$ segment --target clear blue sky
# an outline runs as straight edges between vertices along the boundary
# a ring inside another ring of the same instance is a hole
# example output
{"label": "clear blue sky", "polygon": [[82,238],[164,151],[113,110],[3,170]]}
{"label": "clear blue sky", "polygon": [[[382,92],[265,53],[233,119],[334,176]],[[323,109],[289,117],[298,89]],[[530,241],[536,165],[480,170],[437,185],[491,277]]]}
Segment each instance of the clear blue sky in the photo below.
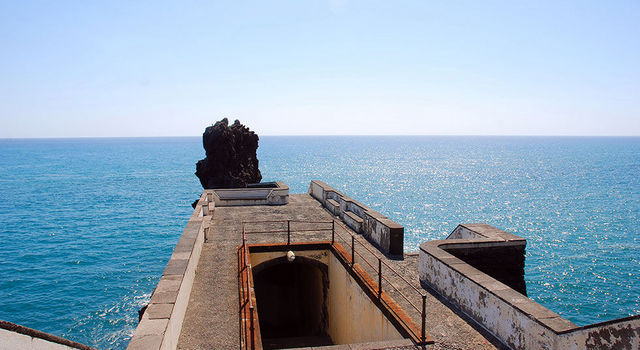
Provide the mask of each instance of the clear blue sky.
{"label": "clear blue sky", "polygon": [[0,137],[153,136],[201,135],[204,127],[223,117],[238,118],[262,135],[406,134],[433,135],[640,135],[640,1],[382,1],[229,1],[224,4],[211,1],[0,1]]}

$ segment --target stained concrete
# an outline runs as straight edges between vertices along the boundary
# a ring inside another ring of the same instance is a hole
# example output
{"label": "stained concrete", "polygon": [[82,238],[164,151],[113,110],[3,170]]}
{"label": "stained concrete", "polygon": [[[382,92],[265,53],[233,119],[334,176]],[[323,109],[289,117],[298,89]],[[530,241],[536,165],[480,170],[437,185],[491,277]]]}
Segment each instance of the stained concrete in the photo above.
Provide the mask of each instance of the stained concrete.
{"label": "stained concrete", "polygon": [[[203,246],[178,344],[178,349],[238,349],[240,345],[240,335],[238,311],[239,307],[237,271],[237,249],[242,240],[242,222],[256,220],[276,220],[331,221],[333,217],[320,203],[307,194],[294,194],[287,205],[271,206],[216,207],[212,216],[208,217],[210,230],[208,237]],[[427,299],[427,333],[435,340],[434,349],[496,349],[494,341],[477,329],[428,292]],[[403,260],[392,259],[380,254],[363,236],[357,236],[358,241],[373,251],[414,286],[420,288],[418,273],[418,256],[407,254]],[[398,294],[384,285],[390,282],[396,285],[416,306],[421,304],[420,294],[411,293],[411,288],[400,278],[391,274],[385,273],[389,281],[383,282],[383,288],[406,310],[416,324],[420,324],[419,312],[408,312],[409,308]],[[249,243],[286,243],[286,234],[249,235]],[[312,231],[292,236],[292,242],[323,240],[330,239],[330,233]],[[251,225],[250,230],[277,229],[279,224]],[[376,275],[367,269],[367,265],[359,261],[360,257],[356,254],[356,263],[368,272],[376,280]],[[366,258],[369,253],[363,247],[356,243],[357,252]]]}

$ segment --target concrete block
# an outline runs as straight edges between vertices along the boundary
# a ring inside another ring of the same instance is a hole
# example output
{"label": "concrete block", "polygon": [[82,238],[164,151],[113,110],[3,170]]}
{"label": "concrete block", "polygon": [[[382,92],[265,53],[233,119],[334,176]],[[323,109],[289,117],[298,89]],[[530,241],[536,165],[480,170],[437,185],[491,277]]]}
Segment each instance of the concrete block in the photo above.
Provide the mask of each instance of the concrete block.
{"label": "concrete block", "polygon": [[484,283],[481,285],[489,291],[495,294],[499,292],[504,290],[511,289],[511,288],[503,283],[496,280],[494,282],[490,282]]}
{"label": "concrete block", "polygon": [[170,275],[168,276],[163,276],[159,282],[156,287],[155,292],[161,292],[178,291],[180,287],[182,280],[182,275]]}
{"label": "concrete block", "polygon": [[177,298],[178,293],[177,291],[161,292],[156,291],[153,295],[150,302],[153,303],[175,303]]}
{"label": "concrete block", "polygon": [[455,265],[451,265],[452,268],[465,276],[482,274],[483,273],[479,270],[470,265],[466,264],[457,264]]}
{"label": "concrete block", "polygon": [[534,301],[529,299],[529,301],[520,302],[515,304],[515,307],[525,314],[535,319],[540,319],[549,318],[560,317],[558,314],[547,308],[539,304]]}
{"label": "concrete block", "polygon": [[187,265],[189,260],[187,259],[170,259],[163,273],[163,275],[183,275],[186,270]]}
{"label": "concrete block", "polygon": [[168,323],[168,319],[148,319],[147,317],[143,317],[143,319],[136,330],[135,336],[137,337],[139,336],[158,335],[162,337],[164,334]]}
{"label": "concrete block", "polygon": [[182,238],[186,238],[186,237],[190,238],[195,239],[198,233],[202,223],[200,222],[188,222],[185,228],[181,237]]}
{"label": "concrete block", "polygon": [[161,304],[154,303],[150,304],[144,314],[148,314],[149,319],[161,319],[166,318],[166,319],[170,318],[173,307],[175,305],[170,303],[166,304]]}
{"label": "concrete block", "polygon": [[189,252],[189,253],[193,250],[193,246],[195,243],[195,239],[183,239],[181,238],[176,246],[174,250],[174,252]]}
{"label": "concrete block", "polygon": [[189,259],[191,255],[191,252],[189,251],[176,252],[174,251],[175,252],[171,255],[170,259]]}
{"label": "concrete block", "polygon": [[568,320],[559,316],[557,317],[538,320],[542,323],[550,328],[555,332],[558,333],[570,330],[577,328],[578,326]]}
{"label": "concrete block", "polygon": [[126,350],[152,350],[159,349],[162,343],[163,335],[157,335],[137,336],[137,335],[132,338]]}
{"label": "concrete block", "polygon": [[515,290],[510,288],[504,289],[497,289],[492,291],[499,297],[509,304],[513,306],[520,303],[524,303],[528,302],[532,300],[520,293]]}

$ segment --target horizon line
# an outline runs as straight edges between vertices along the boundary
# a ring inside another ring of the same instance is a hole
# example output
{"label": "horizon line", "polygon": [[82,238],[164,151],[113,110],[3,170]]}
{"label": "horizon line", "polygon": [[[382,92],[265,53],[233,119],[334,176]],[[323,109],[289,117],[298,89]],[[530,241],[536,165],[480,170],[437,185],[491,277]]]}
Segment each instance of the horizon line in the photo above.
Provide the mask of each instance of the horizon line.
{"label": "horizon line", "polygon": [[[336,135],[322,134],[266,134],[257,136],[262,137],[536,137],[543,138],[547,137],[582,138],[635,138],[640,137],[640,135],[561,135],[519,134],[426,134],[340,134]],[[149,139],[158,138],[184,138],[201,137],[202,135],[174,135],[170,136],[56,136],[34,137],[0,137],[0,140],[58,140],[81,139],[138,139],[145,138]]]}
{"label": "horizon line", "polygon": [[[399,135],[389,134],[385,135],[381,134],[331,135],[288,135],[258,135],[258,137],[506,137],[520,137],[543,138],[640,138],[640,135],[503,135],[495,134],[497,135],[449,134],[414,134],[410,135],[406,134]],[[201,138],[203,135],[192,135],[188,136],[56,136],[34,137],[0,137],[0,141],[41,140],[82,140],[101,139],[105,140],[126,139],[167,139],[172,138],[176,139],[183,138]]]}
{"label": "horizon line", "polygon": [[[264,134],[257,137],[537,137],[541,138],[550,137],[581,138],[631,138],[640,137],[640,135],[565,135],[515,134],[510,135],[502,134],[341,134],[337,135],[321,134]],[[49,136],[5,137],[0,137],[0,140],[63,140],[86,139],[150,139],[173,138],[183,138],[202,137],[202,135],[174,135],[168,136],[163,136]]]}

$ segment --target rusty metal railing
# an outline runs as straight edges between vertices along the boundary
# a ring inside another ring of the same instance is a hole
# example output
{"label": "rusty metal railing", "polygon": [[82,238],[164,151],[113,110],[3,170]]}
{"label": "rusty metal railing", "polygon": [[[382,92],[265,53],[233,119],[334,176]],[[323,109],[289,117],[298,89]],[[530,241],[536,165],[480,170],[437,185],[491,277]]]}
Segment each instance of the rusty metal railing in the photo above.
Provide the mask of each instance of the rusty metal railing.
{"label": "rusty metal railing", "polygon": [[[292,244],[292,235],[298,238],[301,234],[313,232],[330,234],[331,244],[348,247],[350,251],[350,262],[351,269],[357,267],[373,270],[373,275],[377,275],[377,286],[373,280],[366,282],[372,290],[377,291],[378,301],[386,303],[390,310],[396,314],[398,320],[404,324],[406,329],[413,334],[414,339],[419,339],[421,344],[426,344],[427,340],[426,331],[426,293],[415,286],[385,261],[381,257],[379,252],[375,252],[366,245],[340,222],[335,220],[329,221],[272,220],[264,221],[243,221],[243,244],[239,249],[243,251],[244,263],[250,270],[251,266],[248,262],[247,236],[257,234],[286,234],[286,245]],[[412,324],[407,323],[394,307],[386,302],[382,296],[383,286],[386,282],[387,294],[400,296],[404,302],[412,308],[419,317],[421,322],[419,333]],[[418,307],[411,297],[406,295],[410,293],[421,299],[422,305]],[[395,276],[394,281],[406,284],[405,292],[392,281],[391,275]],[[258,224],[262,226],[258,231],[248,231],[247,227]],[[314,228],[295,228],[295,225],[314,225]],[[253,328],[250,326],[251,336],[253,338]],[[309,237],[305,237],[305,242],[310,242]],[[317,227],[326,223],[326,227]],[[317,238],[310,241],[321,241]],[[249,283],[249,276],[246,282]],[[342,241],[344,245],[338,242]],[[249,303],[251,302],[249,294]]]}
{"label": "rusty metal railing", "polygon": [[255,326],[254,322],[255,310],[253,303],[252,292],[251,286],[254,284],[251,282],[252,276],[252,268],[249,259],[249,254],[245,235],[243,231],[243,243],[238,249],[238,270],[239,300],[241,348],[248,349],[255,349]]}

